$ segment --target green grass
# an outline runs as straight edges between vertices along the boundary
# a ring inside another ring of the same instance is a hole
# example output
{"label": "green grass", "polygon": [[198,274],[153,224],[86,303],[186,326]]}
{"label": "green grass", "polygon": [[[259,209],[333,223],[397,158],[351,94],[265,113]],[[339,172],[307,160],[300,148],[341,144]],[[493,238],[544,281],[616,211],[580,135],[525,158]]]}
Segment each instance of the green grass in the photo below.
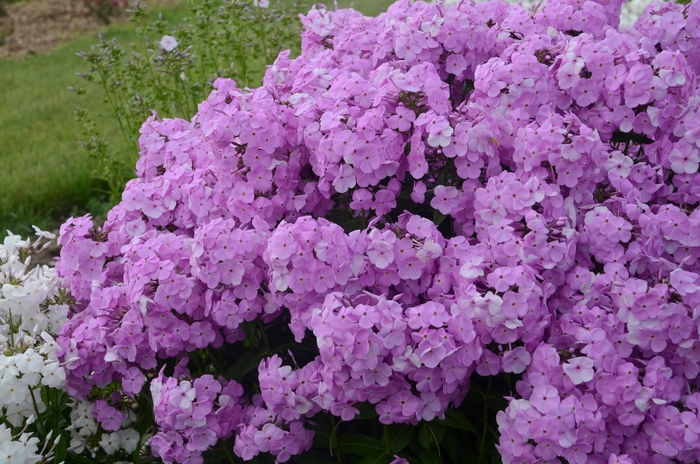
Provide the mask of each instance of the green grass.
{"label": "green grass", "polygon": [[21,61],[0,61],[0,106],[3,110],[0,114],[0,162],[3,168],[0,172],[0,221],[13,221],[9,212],[16,213],[15,222],[23,222],[22,218],[35,219],[53,212],[64,213],[74,205],[85,205],[89,198],[90,164],[80,152],[76,144],[79,128],[73,120],[72,109],[76,103],[75,96],[65,89],[76,81],[75,72],[79,69],[80,61],[74,54],[90,42],[81,41],[44,56],[34,56]]}
{"label": "green grass", "polygon": [[[100,198],[96,193],[93,175],[94,166],[78,143],[81,138],[81,127],[74,119],[73,110],[78,105],[88,108],[93,115],[97,115],[100,132],[106,135],[117,151],[125,148],[115,120],[109,117],[109,111],[99,87],[81,81],[75,74],[86,69],[86,65],[76,54],[96,43],[96,36],[80,38],[47,54],[31,56],[23,59],[0,61],[0,167],[0,238],[8,228],[16,233],[30,234],[32,224],[47,228],[55,227],[72,214],[83,214],[87,211],[101,209]],[[366,14],[376,15],[392,2],[385,0],[344,0],[339,2],[341,8],[351,6]],[[125,45],[139,38],[131,24],[118,24],[110,27],[104,34],[108,39],[115,38]],[[179,6],[162,11],[164,18],[174,24],[187,14],[187,7],[182,1]],[[87,90],[86,96],[77,96],[66,88],[78,84]],[[325,1],[329,5],[332,9],[332,1]]]}
{"label": "green grass", "polygon": [[[338,1],[338,3],[340,8],[345,8],[350,7],[359,11],[366,15],[375,16],[384,11],[393,3],[393,1],[381,0],[356,0],[350,1],[346,0]],[[324,4],[331,8],[333,7],[333,1],[323,1]]]}
{"label": "green grass", "polygon": [[[115,145],[123,144],[115,121],[106,116],[107,110],[100,88],[82,82],[75,74],[86,69],[85,63],[75,54],[87,49],[96,42],[96,37],[85,37],[62,46],[48,54],[31,56],[22,59],[0,61],[0,142],[0,237],[8,228],[14,232],[26,234],[31,230],[31,223],[44,227],[53,227],[73,213],[82,213],[100,206],[95,195],[92,173],[94,166],[78,143],[81,138],[81,126],[74,120],[73,111],[77,104],[86,107],[98,117],[100,128]],[[132,25],[118,24],[107,29],[105,36],[127,43],[138,38]],[[164,17],[177,20],[185,14],[184,7],[164,12]],[[67,87],[79,84],[87,90],[86,95],[78,97]]]}

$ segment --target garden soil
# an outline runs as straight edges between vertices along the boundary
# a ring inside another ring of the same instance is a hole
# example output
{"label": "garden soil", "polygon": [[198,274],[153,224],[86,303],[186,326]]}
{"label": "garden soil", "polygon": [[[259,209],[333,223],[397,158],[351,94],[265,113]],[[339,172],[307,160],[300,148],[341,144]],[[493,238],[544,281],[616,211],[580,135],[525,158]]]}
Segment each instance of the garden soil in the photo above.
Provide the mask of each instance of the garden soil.
{"label": "garden soil", "polygon": [[0,17],[0,58],[25,56],[31,54],[46,52],[56,48],[59,44],[98,29],[104,25],[98,19],[81,0],[34,0],[9,4],[5,6],[6,14]]}

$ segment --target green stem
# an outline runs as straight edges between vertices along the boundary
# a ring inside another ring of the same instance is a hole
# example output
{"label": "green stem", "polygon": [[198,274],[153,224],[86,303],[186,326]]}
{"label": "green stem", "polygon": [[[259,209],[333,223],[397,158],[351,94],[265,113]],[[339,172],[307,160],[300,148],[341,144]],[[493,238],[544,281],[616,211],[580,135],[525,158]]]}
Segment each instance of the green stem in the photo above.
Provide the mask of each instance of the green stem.
{"label": "green stem", "polygon": [[[341,422],[343,420],[339,421],[336,425],[335,418],[332,414],[330,414],[332,429],[332,433],[329,439],[329,452],[332,458],[333,456],[333,447],[336,431]],[[338,462],[342,462],[340,455],[340,453],[337,453],[337,456]]]}
{"label": "green stem", "polygon": [[[103,90],[112,109],[112,113],[115,114],[123,138],[127,144],[127,146],[133,144],[132,138],[133,129],[129,123],[129,119],[127,117],[125,122],[124,117],[118,109],[120,105],[118,101],[114,101],[113,97],[108,88],[106,80],[106,75],[101,67],[99,71]],[[114,185],[113,178],[107,182],[110,183],[110,189],[114,198],[115,191],[117,190],[121,193],[121,185]],[[118,194],[115,198],[120,198]],[[114,95],[118,98],[118,94]]]}
{"label": "green stem", "polygon": [[52,424],[52,429],[58,431],[59,431],[58,415],[59,411],[58,410],[59,399],[58,392],[54,388],[50,388],[47,392],[47,398],[50,398],[49,407],[53,408],[51,416]]}
{"label": "green stem", "polygon": [[175,101],[174,103],[179,114],[178,116],[182,118],[187,119],[191,117],[186,108],[187,97],[185,93],[184,98],[180,88],[185,86],[182,80],[177,72],[178,68],[172,64],[174,63],[169,63],[171,77],[172,77],[174,86],[173,87],[173,92],[175,96]]}
{"label": "green stem", "polygon": [[40,414],[38,409],[38,405],[35,398],[34,393],[34,389],[30,389],[30,393],[36,415],[36,422],[38,427],[41,434],[41,435],[45,436],[46,434],[46,428],[40,419]]}
{"label": "green stem", "polygon": [[[435,440],[436,446],[438,453],[438,458],[440,462],[442,462],[440,446],[440,444],[433,430],[430,426],[427,426],[430,431],[433,438]],[[483,444],[482,442],[482,446],[483,448]]]}
{"label": "green stem", "polygon": [[215,367],[221,376],[227,377],[226,376],[226,371],[220,363],[213,352],[210,347],[206,347],[206,351],[208,355],[211,359]]}
{"label": "green stem", "polygon": [[271,346],[267,337],[265,329],[260,319],[257,319],[258,324],[263,335],[267,351],[268,353],[271,349]]}
{"label": "green stem", "polygon": [[262,39],[263,54],[265,58],[265,65],[269,64],[270,58],[268,55],[267,38],[266,34],[265,21],[263,15],[262,8],[257,7],[256,11],[259,19],[261,39]]}
{"label": "green stem", "polygon": [[483,428],[482,435],[481,448],[478,461],[480,463],[485,456],[485,452],[486,438],[488,430],[488,417],[487,398],[490,392],[491,387],[492,383],[492,376],[490,376],[488,380],[487,390],[484,394],[483,422]]}
{"label": "green stem", "polygon": [[235,461],[233,456],[228,446],[225,446],[226,453],[230,463],[233,464],[235,464]]}
{"label": "green stem", "polygon": [[14,347],[14,333],[12,315],[12,311],[8,309],[9,318],[10,338],[10,346]]}

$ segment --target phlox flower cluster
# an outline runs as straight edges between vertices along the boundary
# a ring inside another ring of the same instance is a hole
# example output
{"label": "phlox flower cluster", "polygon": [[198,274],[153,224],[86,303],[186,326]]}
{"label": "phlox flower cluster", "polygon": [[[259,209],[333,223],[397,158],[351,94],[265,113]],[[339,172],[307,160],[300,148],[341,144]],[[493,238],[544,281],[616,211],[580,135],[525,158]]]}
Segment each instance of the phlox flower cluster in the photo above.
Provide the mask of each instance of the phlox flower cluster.
{"label": "phlox flower cluster", "polygon": [[[100,448],[106,455],[112,455],[121,450],[129,454],[135,451],[139,446],[140,434],[131,427],[137,414],[126,405],[120,405],[120,401],[114,401],[120,408],[118,409],[110,405],[107,401],[99,399],[94,401],[77,401],[71,404],[70,424],[65,430],[70,432],[71,436],[70,445],[71,450],[76,453],[89,453],[94,459]],[[90,444],[97,446],[90,450]]]}
{"label": "phlox flower cluster", "polygon": [[[47,435],[46,442],[40,450],[41,444],[39,438],[33,436],[33,434],[25,432],[26,427],[13,436],[12,429],[0,423],[0,462],[10,464],[32,464],[52,462],[53,461],[55,448],[61,437],[57,437],[51,442],[51,432]],[[26,423],[27,426],[33,422],[35,416],[30,416]]]}
{"label": "phlox flower cluster", "polygon": [[56,333],[67,320],[68,306],[58,301],[58,280],[55,270],[46,266],[30,268],[31,259],[30,254],[40,251],[54,235],[37,229],[36,241],[24,240],[19,236],[9,233],[0,246],[0,462],[30,464],[51,459],[55,444],[48,436],[43,444],[27,429],[46,408],[40,391],[45,388],[61,388],[66,378],[63,363],[59,361],[56,350],[57,346],[49,332]]}
{"label": "phlox flower cluster", "polygon": [[[563,456],[570,462],[641,462],[697,462],[699,458],[698,437],[700,426],[698,394],[693,386],[698,378],[698,286],[697,252],[693,252],[697,239],[690,230],[690,223],[696,224],[697,212],[687,215],[671,204],[666,204],[654,213],[643,203],[627,205],[628,211],[639,207],[638,214],[614,215],[608,208],[600,206],[586,213],[582,238],[595,261],[604,265],[597,272],[590,266],[576,266],[558,277],[563,290],[558,294],[559,313],[548,341],[536,349],[517,389],[523,399],[513,400],[507,410],[499,415],[502,452],[516,462],[532,462],[533,456]],[[646,253],[639,239],[647,227],[657,228],[648,237],[667,247],[675,247],[678,256]],[[682,216],[685,232],[674,231],[674,219]]]}
{"label": "phlox flower cluster", "polygon": [[[352,232],[348,236],[337,224],[302,216],[294,224],[282,223],[271,236],[265,258],[269,263],[278,306],[287,307],[291,315],[290,327],[300,341],[306,329],[312,331],[317,340],[320,357],[297,372],[306,382],[290,382],[290,390],[277,388],[278,380],[269,385],[270,367],[261,366],[260,379],[270,390],[263,389],[263,400],[278,414],[296,419],[320,407],[349,421],[360,411],[353,405],[368,401],[376,406],[381,422],[386,424],[430,420],[443,413],[450,403],[459,403],[463,397],[470,376],[483,356],[483,338],[492,338],[498,322],[488,311],[489,305],[495,310],[499,303],[492,292],[482,297],[462,276],[454,280],[462,261],[458,256],[465,251],[463,239],[445,240],[432,221],[405,212],[392,226]],[[460,284],[465,298],[456,298],[453,286]],[[523,325],[518,315],[512,313],[513,325]],[[474,327],[479,315],[485,324]],[[478,370],[488,369],[485,363]]]}
{"label": "phlox flower cluster", "polygon": [[203,375],[192,382],[178,379],[190,376],[183,363],[176,371],[173,377],[165,377],[162,370],[159,376],[150,383],[154,404],[155,420],[159,427],[159,432],[150,441],[153,453],[166,461],[187,462],[198,457],[221,439],[231,437],[233,429],[244,423],[244,409],[238,401],[243,394],[243,388],[234,381],[221,382],[210,375]]}
{"label": "phlox flower cluster", "polygon": [[[2,290],[0,294],[0,342],[6,347],[14,344],[14,339],[48,332],[57,333],[67,320],[68,306],[57,300],[59,295],[58,278],[54,269],[47,266],[31,266],[31,255],[41,251],[48,246],[51,239],[56,238],[53,234],[36,229],[37,237],[36,241],[24,240],[19,236],[9,233],[0,246],[0,283]],[[46,348],[47,353],[53,353],[54,346],[49,344]],[[41,337],[37,337],[42,346],[44,342]]]}
{"label": "phlox flower cluster", "polygon": [[[428,422],[463,401],[473,375],[522,374],[508,408],[499,415],[500,449],[504,462],[542,462],[564,457],[569,462],[697,462],[699,426],[697,408],[700,227],[700,101],[696,77],[700,67],[700,5],[655,4],[630,28],[620,28],[621,1],[552,0],[529,11],[517,4],[461,2],[454,6],[399,1],[375,19],[350,10],[313,9],[303,18],[302,55],[293,59],[284,51],[267,71],[262,87],[244,90],[221,78],[191,121],[151,118],[142,126],[137,174],[101,228],[88,217],[70,218],[61,228],[62,253],[57,268],[75,302],[58,341],[66,360],[66,390],[79,400],[116,381],[122,394],[132,398],[150,386],[158,429],[150,448],[166,462],[202,463],[204,453],[221,440],[233,440],[233,452],[245,460],[269,451],[281,463],[311,446],[308,418],[322,411],[352,421],[361,403],[373,404],[382,424]],[[190,353],[253,345],[245,328],[286,323],[297,344],[313,336],[318,353],[301,367],[292,356],[272,356],[260,362],[255,392],[244,389],[242,379],[226,379],[221,365],[205,369],[186,365]],[[101,424],[119,422],[114,413],[104,414]]]}
{"label": "phlox flower cluster", "polygon": [[[266,393],[255,395],[250,403],[245,399],[243,387],[235,381],[215,377],[206,374],[197,378],[192,382],[183,379],[191,377],[184,361],[177,366],[172,377],[165,376],[162,369],[157,378],[151,382],[151,391],[154,401],[155,419],[160,431],[149,441],[153,452],[167,462],[194,462],[201,458],[201,454],[212,447],[220,440],[230,438],[237,431],[234,450],[237,455],[247,461],[261,452],[269,452],[282,462],[287,461],[290,457],[310,448],[313,434],[303,427],[303,423],[287,416],[284,430],[276,425],[276,414],[263,402]],[[271,372],[282,365],[273,359],[270,368]],[[287,368],[285,373],[290,374],[291,369]]]}

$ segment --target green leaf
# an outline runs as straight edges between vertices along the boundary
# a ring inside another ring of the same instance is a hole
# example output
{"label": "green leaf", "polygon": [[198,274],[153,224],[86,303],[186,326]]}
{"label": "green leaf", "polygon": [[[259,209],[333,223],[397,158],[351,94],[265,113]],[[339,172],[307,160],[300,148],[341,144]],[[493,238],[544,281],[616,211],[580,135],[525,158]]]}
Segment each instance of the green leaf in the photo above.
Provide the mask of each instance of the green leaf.
{"label": "green leaf", "polygon": [[434,213],[433,217],[433,221],[436,226],[438,226],[449,216],[441,214],[438,210],[435,210]]}
{"label": "green leaf", "polygon": [[485,392],[479,383],[475,381],[474,381],[470,383],[468,393],[468,397],[474,397],[482,399],[485,394]]}
{"label": "green leaf", "polygon": [[435,421],[423,423],[420,429],[419,436],[419,441],[423,448],[428,449],[432,447],[438,447],[445,433],[446,428]]}
{"label": "green leaf", "polygon": [[242,378],[246,374],[259,365],[260,361],[265,357],[265,354],[257,353],[252,351],[248,351],[238,358],[238,359],[228,371],[228,377],[237,380]]}
{"label": "green leaf", "polygon": [[156,462],[160,462],[159,458],[153,457],[155,456],[150,455],[140,456],[139,454],[138,461],[134,459],[134,463],[146,464]]}
{"label": "green leaf", "polygon": [[303,463],[326,464],[338,464],[338,461],[330,461],[325,454],[323,454],[318,451],[312,449],[305,452],[299,456],[298,461]]}
{"label": "green leaf", "polygon": [[488,409],[494,411],[499,411],[503,410],[507,407],[508,403],[504,398],[500,396],[496,396],[494,392],[485,397],[485,402]]}
{"label": "green leaf", "polygon": [[463,463],[466,455],[474,452],[474,445],[477,439],[477,436],[472,438],[471,442],[465,442],[463,433],[458,428],[448,428],[444,437],[441,443],[441,448],[451,459],[455,463]]}
{"label": "green leaf", "polygon": [[370,403],[366,402],[355,406],[360,412],[355,416],[354,420],[374,419],[379,416],[376,411],[375,406]]}
{"label": "green leaf", "polygon": [[421,460],[422,464],[443,464],[439,458],[434,456],[430,454],[427,450],[422,452],[419,456]]}
{"label": "green leaf", "polygon": [[252,351],[248,351],[240,357],[238,359],[228,371],[228,377],[235,380],[239,380],[252,370],[257,368],[263,359],[277,353],[284,352],[288,349],[299,348],[299,344],[287,344],[281,345],[267,352],[261,352],[257,353]]}
{"label": "green leaf", "polygon": [[330,440],[332,437],[333,426],[331,422],[326,419],[323,415],[316,415],[312,420],[316,423],[313,425],[309,425],[309,428],[315,432],[314,437],[314,445],[327,450],[330,446]]}
{"label": "green leaf", "polygon": [[203,456],[205,464],[217,463],[222,462],[228,460],[228,457],[225,451],[221,450],[217,450],[219,451],[214,451],[206,453]]}
{"label": "green leaf", "polygon": [[348,453],[366,456],[373,452],[378,450],[383,452],[385,451],[385,447],[381,441],[370,436],[358,434],[346,433],[339,437],[338,445],[334,449],[344,453]]}
{"label": "green leaf", "polygon": [[483,460],[477,455],[469,455],[464,459],[463,463],[466,464],[483,464]]}
{"label": "green leaf", "polygon": [[387,426],[384,433],[388,435],[389,448],[391,453],[395,454],[403,450],[410,442],[416,430],[416,426],[402,425],[395,425]]}
{"label": "green leaf", "polygon": [[94,464],[95,461],[91,459],[84,458],[83,456],[76,454],[69,453],[67,456],[66,462],[70,464],[70,463],[87,464]]}
{"label": "green leaf", "polygon": [[67,452],[68,441],[64,435],[61,439],[56,447],[55,454],[54,462],[57,463],[63,462],[66,460]]}
{"label": "green leaf", "polygon": [[377,451],[368,454],[361,460],[359,464],[389,464],[393,460],[393,456],[384,451],[385,452]]}
{"label": "green leaf", "polygon": [[476,428],[462,412],[456,409],[450,409],[445,414],[445,418],[441,420],[436,421],[444,426],[469,432],[474,434],[478,436],[480,433]]}

